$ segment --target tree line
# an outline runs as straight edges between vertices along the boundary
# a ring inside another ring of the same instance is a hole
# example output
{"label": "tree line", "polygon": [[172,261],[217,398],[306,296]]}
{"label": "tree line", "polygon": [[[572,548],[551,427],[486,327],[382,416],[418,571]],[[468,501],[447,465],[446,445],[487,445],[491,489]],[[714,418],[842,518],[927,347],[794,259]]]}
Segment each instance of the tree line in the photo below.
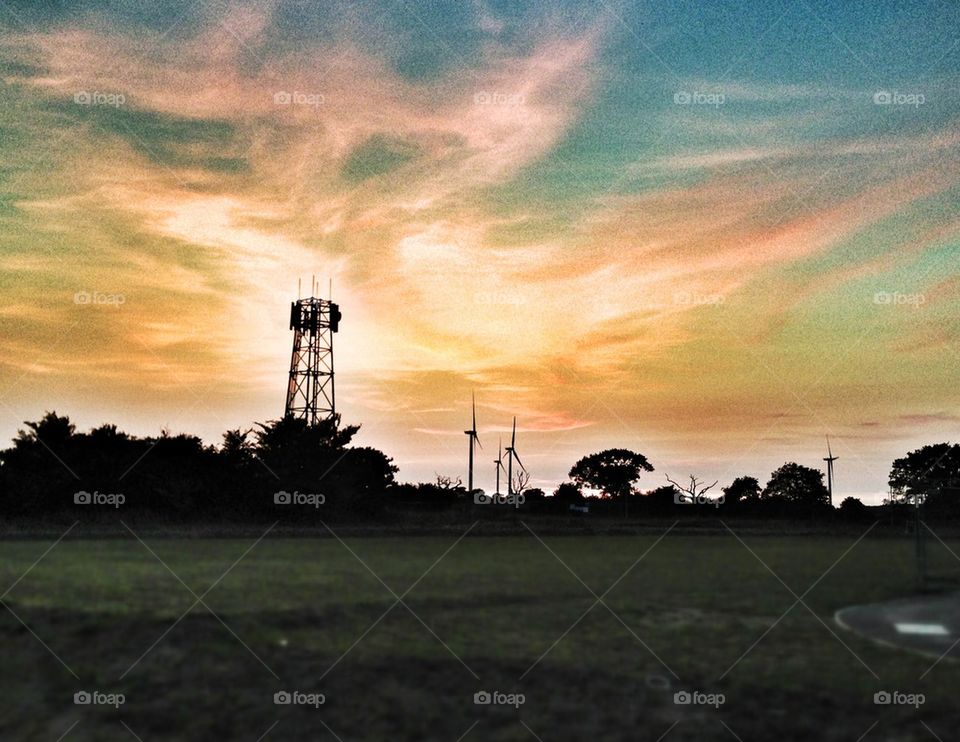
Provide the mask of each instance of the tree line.
{"label": "tree line", "polygon": [[[855,519],[868,515],[868,507],[857,497],[845,497],[837,507],[833,505],[822,471],[794,462],[787,462],[772,472],[764,487],[754,476],[740,476],[718,491],[714,489],[719,482],[709,484],[690,474],[687,481],[677,481],[666,474],[667,484],[648,491],[640,491],[636,484],[644,473],[654,472],[654,468],[642,454],[624,449],[608,449],[580,459],[569,471],[570,481],[560,485],[553,495],[577,507],[587,501],[584,489],[597,493],[594,500],[622,502],[624,513],[629,514],[632,504],[642,512],[666,512],[683,505],[760,516],[811,516],[836,514]],[[946,518],[960,517],[960,444],[940,443],[922,447],[893,462],[888,478],[890,490],[883,506],[890,512],[901,512],[907,507],[923,506],[925,515]]]}
{"label": "tree line", "polygon": [[328,420],[313,426],[291,417],[259,425],[251,431],[227,430],[219,446],[206,445],[199,437],[185,434],[138,437],[118,430],[115,425],[103,425],[84,433],[78,432],[68,418],[52,412],[18,432],[11,447],[0,452],[0,516],[42,517],[67,511],[91,513],[123,508],[160,520],[193,520],[230,521],[273,516],[303,518],[322,504],[326,515],[371,513],[378,499],[393,485],[397,470],[389,457],[375,448],[350,446],[359,427]]}
{"label": "tree line", "polygon": [[[338,418],[314,425],[289,417],[261,424],[249,431],[227,430],[218,446],[205,445],[199,437],[185,434],[144,437],[130,435],[109,424],[79,433],[69,418],[49,411],[38,421],[26,422],[9,447],[0,452],[0,517],[15,519],[108,515],[117,509],[160,521],[238,522],[265,519],[307,523],[328,519],[361,519],[389,517],[390,513],[439,511],[460,508],[478,511],[481,503],[495,505],[486,512],[504,509],[479,490],[469,494],[458,478],[438,475],[434,482],[397,483],[397,469],[390,457],[375,448],[351,445],[360,426],[341,424]],[[687,512],[738,514],[760,517],[832,516],[865,517],[869,509],[855,498],[847,498],[833,509],[821,471],[791,461],[776,469],[763,487],[755,477],[741,476],[721,488],[690,475],[681,481],[666,475],[664,485],[641,490],[640,481],[655,471],[644,455],[625,449],[608,449],[581,458],[551,495],[529,485],[529,477],[519,475],[512,484],[513,499],[505,509],[547,513],[637,516]],[[960,445],[942,443],[922,447],[893,462],[889,476],[890,496],[886,507],[894,512],[922,502],[929,516],[960,517]]]}

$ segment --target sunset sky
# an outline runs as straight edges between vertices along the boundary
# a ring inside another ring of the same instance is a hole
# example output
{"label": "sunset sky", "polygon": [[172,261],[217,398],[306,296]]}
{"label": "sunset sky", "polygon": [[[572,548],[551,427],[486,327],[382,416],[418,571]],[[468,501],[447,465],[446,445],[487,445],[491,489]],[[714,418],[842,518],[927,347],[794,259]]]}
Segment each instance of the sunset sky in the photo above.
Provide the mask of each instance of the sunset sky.
{"label": "sunset sky", "polygon": [[837,493],[880,501],[892,459],[924,443],[960,439],[960,6],[955,2],[494,2],[486,0],[341,2],[0,2],[0,435],[5,440],[49,408],[70,415],[82,430],[109,420],[131,432],[190,431],[218,443],[222,431],[281,416],[290,354],[288,304],[315,274],[325,297],[329,278],[344,317],[336,342],[338,408],[346,422],[363,423],[358,441],[387,451],[410,480],[465,473],[470,392],[476,391],[482,452],[477,485],[492,489],[497,437],[517,414],[520,453],[538,485],[552,491],[580,455],[615,445],[643,452],[657,469],[640,482],[645,489],[691,473],[724,484],[745,473],[762,479],[787,459],[822,468],[828,432],[837,456]]}

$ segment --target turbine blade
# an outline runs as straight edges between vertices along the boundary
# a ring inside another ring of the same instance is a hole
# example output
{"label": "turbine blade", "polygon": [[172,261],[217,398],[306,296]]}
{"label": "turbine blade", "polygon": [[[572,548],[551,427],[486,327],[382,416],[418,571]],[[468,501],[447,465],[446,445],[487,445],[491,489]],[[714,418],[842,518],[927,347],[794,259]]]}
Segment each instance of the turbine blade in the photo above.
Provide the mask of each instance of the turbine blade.
{"label": "turbine blade", "polygon": [[515,446],[516,430],[516,417],[514,416],[513,420],[513,424],[511,440],[511,447]]}
{"label": "turbine blade", "polygon": [[827,435],[826,438],[827,443],[828,447],[828,457],[829,455],[832,459],[832,451],[830,446],[829,435]]}
{"label": "turbine blade", "polygon": [[516,451],[511,449],[513,457],[524,471],[525,472],[527,471],[525,466],[523,464],[516,452]]}
{"label": "turbine blade", "polygon": [[476,431],[476,419],[475,398],[475,393],[472,393],[472,430]]}
{"label": "turbine blade", "polygon": [[480,441],[479,436],[477,435],[475,427],[474,428],[473,434],[472,436],[475,441],[482,451],[483,447]]}

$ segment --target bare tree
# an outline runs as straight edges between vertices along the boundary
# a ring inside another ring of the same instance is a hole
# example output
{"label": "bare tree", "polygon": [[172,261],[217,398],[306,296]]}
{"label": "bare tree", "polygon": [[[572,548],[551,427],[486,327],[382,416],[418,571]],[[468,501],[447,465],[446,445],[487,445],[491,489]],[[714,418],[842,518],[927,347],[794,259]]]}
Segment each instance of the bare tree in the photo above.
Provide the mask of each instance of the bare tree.
{"label": "bare tree", "polygon": [[519,470],[514,477],[512,490],[515,495],[521,495],[529,486],[531,478],[529,474],[523,470]]}
{"label": "bare tree", "polygon": [[690,481],[689,485],[683,486],[666,475],[667,480],[680,492],[681,498],[685,499],[689,498],[690,503],[702,502],[706,493],[718,483],[718,480],[707,486],[705,482],[698,479],[693,475],[689,476]]}
{"label": "bare tree", "polygon": [[458,476],[454,479],[453,477],[444,475],[437,474],[435,483],[438,488],[442,490],[453,490],[462,488],[462,478]]}

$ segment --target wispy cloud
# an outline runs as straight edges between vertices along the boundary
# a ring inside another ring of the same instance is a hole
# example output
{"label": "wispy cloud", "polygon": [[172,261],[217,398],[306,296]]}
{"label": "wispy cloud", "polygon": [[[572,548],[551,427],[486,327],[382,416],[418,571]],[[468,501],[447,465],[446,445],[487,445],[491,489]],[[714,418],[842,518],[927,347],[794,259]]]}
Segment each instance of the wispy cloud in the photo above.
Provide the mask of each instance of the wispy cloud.
{"label": "wispy cloud", "polygon": [[[955,272],[942,258],[957,251],[960,228],[951,210],[959,185],[957,134],[943,74],[924,82],[929,107],[897,110],[876,105],[865,81],[808,78],[778,84],[756,75],[669,74],[649,59],[625,63],[610,54],[633,37],[608,12],[588,21],[561,3],[509,13],[482,2],[464,4],[455,24],[364,3],[298,37],[286,3],[227,3],[221,15],[192,15],[179,26],[109,22],[96,14],[17,26],[0,37],[3,188],[0,199],[4,379],[42,372],[54,386],[79,386],[108,402],[148,394],[217,410],[208,429],[217,430],[223,416],[275,417],[289,342],[283,317],[298,278],[329,278],[348,316],[336,352],[348,411],[434,436],[459,426],[456,400],[477,386],[493,433],[516,413],[525,434],[598,441],[645,430],[680,430],[699,451],[701,427],[748,436],[798,401],[788,390],[820,385],[800,405],[807,423],[825,425],[838,419],[831,392],[849,398],[849,426],[860,429],[852,409],[868,403],[871,419],[928,413],[930,391],[947,389],[948,362],[923,356],[957,344],[937,313],[957,308]],[[905,365],[870,365],[870,378],[900,390],[897,400],[877,396],[861,382],[865,353],[891,352],[929,381],[913,383]],[[911,314],[872,303],[875,291],[924,292],[925,306]],[[724,95],[713,107],[674,102],[680,88]],[[837,351],[838,369],[820,380],[811,369],[823,367],[819,342]],[[76,303],[76,292],[123,297],[123,303]],[[409,60],[424,49],[416,33],[436,42],[439,58]],[[861,366],[845,362],[845,343]],[[145,403],[143,424],[156,419]]]}

